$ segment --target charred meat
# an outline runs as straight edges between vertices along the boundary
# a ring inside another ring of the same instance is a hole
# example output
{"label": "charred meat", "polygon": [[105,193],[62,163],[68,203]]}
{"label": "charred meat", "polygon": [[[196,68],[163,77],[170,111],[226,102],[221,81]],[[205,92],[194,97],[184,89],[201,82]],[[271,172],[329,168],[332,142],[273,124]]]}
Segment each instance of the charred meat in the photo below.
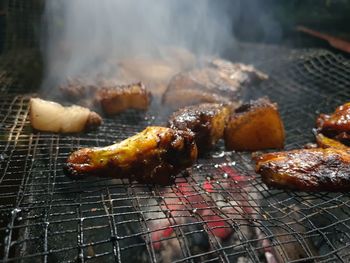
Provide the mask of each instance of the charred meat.
{"label": "charred meat", "polygon": [[198,149],[199,152],[202,153],[212,148],[217,141],[223,137],[224,131],[225,126],[231,110],[230,106],[225,105],[221,104],[211,103],[207,103],[203,104],[195,105],[183,108],[172,114],[169,121],[169,126],[173,129],[183,130],[193,132]]}
{"label": "charred meat", "polygon": [[277,104],[273,103],[268,98],[262,98],[243,105],[235,110],[235,111],[230,117],[227,124],[224,137],[227,150],[261,150],[271,148],[283,148],[284,146],[285,135],[283,123],[278,111]]}
{"label": "charred meat", "polygon": [[306,191],[350,191],[350,154],[346,151],[333,148],[321,149],[323,148],[316,148],[314,149],[304,149],[281,152],[270,153],[264,154],[256,158],[256,172],[262,175],[262,180],[268,185],[274,187]]}
{"label": "charred meat", "polygon": [[320,132],[328,137],[333,138],[342,142],[349,145],[350,143],[350,103],[346,103],[336,108],[335,112],[329,115],[327,114],[320,114],[317,120],[317,128]]}
{"label": "charred meat", "polygon": [[100,105],[104,113],[111,115],[119,113],[124,111],[128,109],[147,110],[151,100],[150,94],[142,83],[138,83],[125,86],[120,86],[112,88],[102,88],[97,91],[96,95],[96,99]]}
{"label": "charred meat", "polygon": [[68,159],[65,168],[65,173],[73,178],[81,178],[89,176],[107,177],[114,178],[127,178],[131,181],[135,180],[140,182],[166,185],[172,183],[176,174],[189,167],[196,161],[197,155],[197,148],[192,134],[186,131],[179,131],[163,127],[148,127],[143,131],[118,143],[106,147],[81,149],[71,154]]}
{"label": "charred meat", "polygon": [[238,63],[234,64],[230,62],[218,59],[216,60],[211,60],[205,67],[196,69],[186,72],[179,73],[172,78],[163,96],[162,103],[173,108],[178,108],[191,105],[208,102],[211,103],[230,103],[238,100],[238,95],[242,87],[255,83],[267,78],[267,76],[250,66]]}
{"label": "charred meat", "polygon": [[62,133],[70,133],[81,132],[85,130],[91,129],[101,125],[102,119],[98,114],[86,108],[80,106],[74,105],[67,107],[65,107],[58,103],[37,98],[30,98],[30,122],[32,127],[37,130],[44,131]]}

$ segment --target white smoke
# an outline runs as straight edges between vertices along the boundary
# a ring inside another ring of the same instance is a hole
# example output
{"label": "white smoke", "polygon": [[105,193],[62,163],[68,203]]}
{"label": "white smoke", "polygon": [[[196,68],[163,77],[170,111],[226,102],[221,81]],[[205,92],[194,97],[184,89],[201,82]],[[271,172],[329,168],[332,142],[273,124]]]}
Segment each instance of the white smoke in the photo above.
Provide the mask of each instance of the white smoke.
{"label": "white smoke", "polygon": [[232,44],[231,21],[229,15],[225,12],[224,1],[196,0],[46,0],[44,23],[46,29],[43,38],[43,50],[45,55],[46,77],[43,86],[58,84],[68,77],[73,77],[84,74],[93,77],[107,72],[106,61],[143,54],[152,56],[161,54],[161,47],[170,45],[184,47],[197,54],[215,54],[222,50],[227,44]]}

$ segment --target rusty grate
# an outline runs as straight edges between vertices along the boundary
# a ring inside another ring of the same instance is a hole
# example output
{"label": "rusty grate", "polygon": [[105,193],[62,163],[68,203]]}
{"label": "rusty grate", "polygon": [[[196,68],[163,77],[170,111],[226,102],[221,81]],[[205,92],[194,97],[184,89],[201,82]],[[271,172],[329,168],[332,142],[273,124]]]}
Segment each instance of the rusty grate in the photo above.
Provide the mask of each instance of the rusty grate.
{"label": "rusty grate", "polygon": [[[221,144],[205,157],[200,159],[190,172],[179,175],[175,185],[163,187],[130,183],[125,180],[92,179],[74,182],[64,176],[61,168],[70,152],[82,146],[102,146],[127,137],[141,130],[148,125],[164,123],[165,119],[157,113],[162,110],[156,103],[147,113],[128,112],[105,121],[98,131],[77,135],[62,135],[32,132],[28,120],[28,98],[22,94],[27,90],[18,88],[11,92],[7,90],[0,98],[0,255],[5,262],[22,260],[26,262],[40,261],[59,262],[105,262],[111,260],[122,262],[264,262],[273,255],[282,262],[303,262],[307,259],[311,262],[347,262],[350,258],[350,219],[349,195],[341,193],[305,193],[268,189],[254,172],[249,153],[224,152]],[[250,89],[245,93],[246,98],[267,95],[279,104],[287,132],[287,149],[295,148],[313,140],[311,130],[318,112],[330,112],[338,105],[348,100],[350,95],[350,60],[324,50],[294,50],[268,53],[265,49],[256,47],[256,56],[246,57],[248,61],[259,61],[256,67],[270,74],[270,79],[261,85]]]}

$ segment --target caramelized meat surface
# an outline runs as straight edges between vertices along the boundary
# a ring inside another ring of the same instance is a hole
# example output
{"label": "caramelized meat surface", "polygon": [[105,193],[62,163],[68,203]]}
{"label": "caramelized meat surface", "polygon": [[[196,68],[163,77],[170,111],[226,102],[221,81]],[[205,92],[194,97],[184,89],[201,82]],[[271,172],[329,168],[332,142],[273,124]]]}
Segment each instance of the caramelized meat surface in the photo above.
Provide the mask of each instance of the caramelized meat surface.
{"label": "caramelized meat surface", "polygon": [[169,121],[169,126],[173,129],[183,130],[193,132],[198,149],[200,154],[212,148],[217,141],[223,137],[224,131],[225,126],[231,110],[229,106],[221,104],[211,103],[206,103],[204,104],[194,105],[183,108],[172,114]]}
{"label": "caramelized meat surface", "polygon": [[229,119],[225,131],[225,145],[228,150],[250,150],[248,151],[261,150],[271,148],[283,148],[284,146],[285,135],[283,123],[280,117],[277,106],[266,98],[262,98],[243,105],[237,109],[234,112]]}
{"label": "caramelized meat surface", "polygon": [[205,67],[196,69],[186,72],[179,73],[172,78],[163,96],[162,103],[173,108],[178,108],[190,105],[209,102],[224,103],[237,102],[239,93],[243,86],[252,84],[267,78],[267,76],[250,66],[238,63],[234,64],[230,62],[218,59],[209,62]]}
{"label": "caramelized meat surface", "polygon": [[75,79],[73,80],[67,81],[67,84],[60,87],[62,94],[67,98],[74,101],[78,101],[78,104],[91,107],[95,106],[102,109],[103,112],[109,115],[117,114],[129,109],[147,110],[151,101],[151,95],[141,82],[128,85],[117,85],[111,81],[99,81],[94,85],[85,83],[81,80]]}
{"label": "caramelized meat surface", "polygon": [[322,148],[334,148],[343,150],[348,151],[350,151],[350,148],[347,146],[338,141],[327,137],[322,134],[317,134],[316,137],[316,141],[318,146]]}
{"label": "caramelized meat surface", "polygon": [[142,83],[138,83],[125,86],[121,86],[112,88],[102,88],[97,91],[96,95],[96,99],[105,113],[111,115],[119,113],[124,111],[128,109],[147,110],[151,100],[150,94]]}
{"label": "caramelized meat surface", "polygon": [[346,191],[350,190],[350,154],[343,150],[332,148],[323,149],[319,148],[313,149],[304,149],[282,152],[268,153],[256,158],[256,172],[261,174],[263,180],[268,186],[306,191]]}
{"label": "caramelized meat surface", "polygon": [[118,143],[106,147],[92,148],[84,148],[72,153],[69,157],[66,165],[64,169],[67,175],[73,178],[81,178],[91,176],[118,178],[127,178],[131,181],[135,180],[146,183],[153,183],[165,185],[173,182],[176,174],[189,167],[196,161],[197,155],[197,148],[192,134],[186,131],[177,131],[169,128],[161,127],[148,127],[143,131]]}
{"label": "caramelized meat surface", "polygon": [[320,114],[317,120],[317,127],[320,132],[328,137],[333,138],[347,144],[350,144],[350,103],[346,103],[336,108],[335,112],[329,115],[327,114]]}

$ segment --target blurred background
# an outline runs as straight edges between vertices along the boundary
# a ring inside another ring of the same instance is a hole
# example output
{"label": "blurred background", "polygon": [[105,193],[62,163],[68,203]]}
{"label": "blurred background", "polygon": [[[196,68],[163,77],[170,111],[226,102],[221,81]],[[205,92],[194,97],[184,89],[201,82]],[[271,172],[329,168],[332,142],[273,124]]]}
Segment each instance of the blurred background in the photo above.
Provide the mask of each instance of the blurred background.
{"label": "blurred background", "polygon": [[[239,0],[233,1],[224,0],[220,1],[210,1],[210,12],[224,12],[230,20],[232,35],[236,42],[260,43],[268,45],[276,45],[297,48],[306,48],[317,47],[331,49],[337,52],[342,52],[328,44],[328,42],[297,31],[296,26],[300,25],[350,41],[350,0],[296,0],[290,1],[268,0],[261,1],[257,0]],[[19,75],[21,80],[25,81],[28,88],[39,86],[43,74],[42,45],[42,37],[47,29],[43,15],[45,8],[45,0],[0,0],[0,67],[4,68],[5,63],[7,71],[16,71]],[[228,46],[220,52],[229,59],[233,47]],[[55,23],[58,28],[65,22],[60,17],[58,8]],[[344,51],[343,56],[349,56]]]}

